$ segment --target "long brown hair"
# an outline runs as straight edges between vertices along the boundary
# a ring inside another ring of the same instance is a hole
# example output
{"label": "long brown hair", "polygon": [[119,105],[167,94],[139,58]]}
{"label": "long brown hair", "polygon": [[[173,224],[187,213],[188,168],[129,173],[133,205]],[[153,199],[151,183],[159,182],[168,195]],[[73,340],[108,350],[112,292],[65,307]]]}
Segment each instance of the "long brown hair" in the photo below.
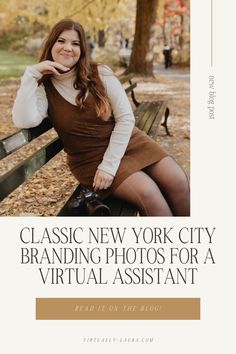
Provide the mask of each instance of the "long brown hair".
{"label": "long brown hair", "polygon": [[[51,51],[54,44],[62,32],[68,30],[75,30],[78,34],[80,42],[80,47],[81,53],[80,57],[78,61],[75,65],[75,71],[76,75],[74,83],[74,88],[78,90],[78,94],[76,100],[77,105],[81,108],[85,108],[85,101],[87,90],[94,96],[95,102],[95,109],[98,116],[102,118],[106,117],[109,112],[111,111],[109,99],[107,96],[104,86],[99,76],[97,64],[89,61],[88,50],[85,33],[83,27],[78,23],[70,19],[64,19],[55,24],[51,30],[45,42],[39,61],[49,60],[53,61]],[[48,79],[48,76],[44,76],[42,80],[45,84]]]}

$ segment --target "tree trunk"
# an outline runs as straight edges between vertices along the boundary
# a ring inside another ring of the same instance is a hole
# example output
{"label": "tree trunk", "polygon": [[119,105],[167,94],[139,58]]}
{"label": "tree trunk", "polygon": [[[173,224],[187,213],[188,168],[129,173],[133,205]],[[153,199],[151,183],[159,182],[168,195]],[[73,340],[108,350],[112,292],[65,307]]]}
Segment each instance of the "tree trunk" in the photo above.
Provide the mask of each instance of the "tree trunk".
{"label": "tree trunk", "polygon": [[105,47],[105,31],[103,30],[99,30],[98,33],[98,46],[101,47]]}
{"label": "tree trunk", "polygon": [[157,14],[157,10],[158,0],[151,0],[145,1],[141,0],[137,0],[136,18],[135,33],[132,51],[129,66],[125,73],[131,72],[148,76],[153,76],[153,41],[152,39],[155,33],[154,28],[156,18]]}
{"label": "tree trunk", "polygon": [[[183,50],[184,40],[184,15],[185,14],[181,13],[180,18],[181,33],[180,34],[180,49]],[[184,5],[184,1],[181,0],[180,3],[181,9]]]}

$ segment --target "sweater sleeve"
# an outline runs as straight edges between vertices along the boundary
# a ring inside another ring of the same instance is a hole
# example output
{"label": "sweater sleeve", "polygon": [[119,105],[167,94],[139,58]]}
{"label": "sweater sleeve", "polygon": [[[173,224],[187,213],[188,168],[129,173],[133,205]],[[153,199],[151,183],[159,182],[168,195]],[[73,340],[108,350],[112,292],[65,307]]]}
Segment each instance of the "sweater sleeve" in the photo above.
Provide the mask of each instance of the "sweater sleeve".
{"label": "sweater sleeve", "polygon": [[21,80],[21,84],[19,89],[17,93],[12,112],[12,118],[15,125],[19,128],[27,128],[34,127],[40,124],[47,115],[48,103],[45,90],[43,84],[38,87],[38,81],[43,75],[31,66],[27,67],[23,76]]}
{"label": "sweater sleeve", "polygon": [[98,167],[98,169],[102,170],[114,176],[115,176],[121,160],[126,150],[135,122],[134,115],[130,104],[124,89],[119,81],[108,67],[103,67],[99,69],[101,78],[105,86],[107,94],[110,100],[115,120],[115,126],[110,137],[110,141],[101,163]]}

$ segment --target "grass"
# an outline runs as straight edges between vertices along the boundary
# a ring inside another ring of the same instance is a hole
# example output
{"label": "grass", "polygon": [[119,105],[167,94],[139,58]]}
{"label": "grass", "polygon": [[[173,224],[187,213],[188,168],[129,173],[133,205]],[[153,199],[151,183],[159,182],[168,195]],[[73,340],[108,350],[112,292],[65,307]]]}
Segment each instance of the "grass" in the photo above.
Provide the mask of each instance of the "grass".
{"label": "grass", "polygon": [[36,59],[30,56],[25,55],[13,52],[6,51],[4,50],[0,50],[0,79],[4,79],[18,77],[22,76],[26,66],[34,64],[36,61]]}

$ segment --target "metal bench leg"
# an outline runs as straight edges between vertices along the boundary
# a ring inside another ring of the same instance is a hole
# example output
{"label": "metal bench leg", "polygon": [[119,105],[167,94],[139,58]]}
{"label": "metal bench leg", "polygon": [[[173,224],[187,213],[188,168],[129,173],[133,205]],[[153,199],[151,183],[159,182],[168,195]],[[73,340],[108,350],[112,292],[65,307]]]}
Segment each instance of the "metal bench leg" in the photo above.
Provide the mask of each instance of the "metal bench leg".
{"label": "metal bench leg", "polygon": [[163,123],[161,123],[162,127],[163,125],[166,131],[166,133],[168,136],[172,136],[172,135],[169,131],[167,124],[167,122],[169,115],[170,111],[168,107],[167,107],[165,111],[165,118]]}
{"label": "metal bench leg", "polygon": [[[132,89],[131,93],[131,97],[133,101],[134,105],[135,103],[136,109],[140,104],[141,103],[137,101],[135,97],[134,91]],[[132,81],[130,79],[129,81],[130,85],[132,85]]]}

